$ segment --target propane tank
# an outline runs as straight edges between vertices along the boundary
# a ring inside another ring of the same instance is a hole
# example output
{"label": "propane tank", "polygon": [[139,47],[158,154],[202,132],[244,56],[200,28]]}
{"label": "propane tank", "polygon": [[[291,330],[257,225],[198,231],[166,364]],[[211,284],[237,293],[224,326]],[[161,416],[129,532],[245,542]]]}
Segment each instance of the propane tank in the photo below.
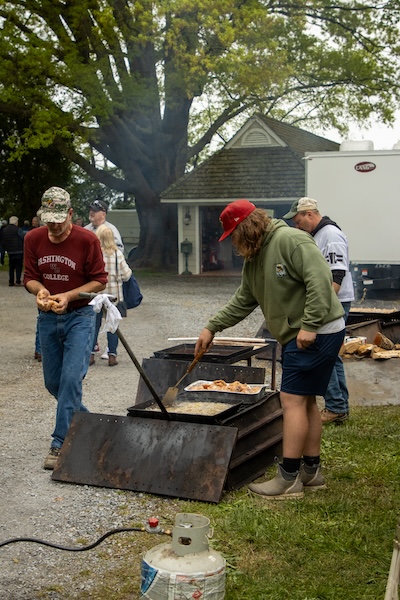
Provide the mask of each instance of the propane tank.
{"label": "propane tank", "polygon": [[180,513],[176,515],[172,535],[172,543],[166,543],[156,546],[147,552],[142,561],[140,600],[222,600],[225,596],[225,574],[226,562],[222,555],[209,547],[208,540],[213,535],[209,533],[210,527],[210,520],[202,515],[187,513]]}

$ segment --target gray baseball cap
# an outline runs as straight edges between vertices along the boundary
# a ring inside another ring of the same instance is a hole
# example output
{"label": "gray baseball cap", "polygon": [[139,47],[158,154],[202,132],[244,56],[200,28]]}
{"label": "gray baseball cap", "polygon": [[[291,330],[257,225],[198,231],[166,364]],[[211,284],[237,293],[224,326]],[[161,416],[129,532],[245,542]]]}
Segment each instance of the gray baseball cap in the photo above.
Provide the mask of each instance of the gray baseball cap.
{"label": "gray baseball cap", "polygon": [[307,197],[303,197],[293,203],[289,212],[282,217],[285,219],[291,219],[296,216],[300,212],[310,210],[318,210],[317,201],[311,198]]}

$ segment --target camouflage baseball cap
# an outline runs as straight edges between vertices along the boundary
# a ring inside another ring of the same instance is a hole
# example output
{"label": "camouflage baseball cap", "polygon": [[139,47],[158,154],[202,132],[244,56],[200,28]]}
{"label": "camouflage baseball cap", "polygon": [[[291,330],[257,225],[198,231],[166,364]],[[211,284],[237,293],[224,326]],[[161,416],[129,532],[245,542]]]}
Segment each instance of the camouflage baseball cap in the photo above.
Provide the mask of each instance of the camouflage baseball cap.
{"label": "camouflage baseball cap", "polygon": [[68,212],[71,207],[70,194],[62,188],[56,187],[52,187],[45,191],[42,197],[42,204],[40,209],[38,210],[37,215],[43,223],[53,222],[54,223],[61,223],[65,221],[68,215]]}

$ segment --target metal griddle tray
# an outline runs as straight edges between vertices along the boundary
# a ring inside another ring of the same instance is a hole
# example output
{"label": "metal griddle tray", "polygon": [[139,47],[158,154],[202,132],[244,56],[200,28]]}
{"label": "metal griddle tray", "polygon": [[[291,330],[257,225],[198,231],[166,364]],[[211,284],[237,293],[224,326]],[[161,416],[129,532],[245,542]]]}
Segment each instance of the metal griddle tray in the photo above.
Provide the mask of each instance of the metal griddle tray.
{"label": "metal griddle tray", "polygon": [[[221,411],[212,415],[187,413],[183,412],[174,412],[170,409],[167,409],[171,420],[207,424],[218,424],[224,419],[236,413],[242,405],[242,399],[236,397],[239,395],[237,393],[235,398],[228,398],[226,394],[222,399],[216,395],[211,393],[201,395],[201,401],[206,402],[222,402],[227,406]],[[153,419],[166,419],[168,415],[166,415],[159,410],[152,410],[153,408],[158,409],[156,403],[152,401],[148,401],[141,404],[132,406],[128,408],[128,416],[135,417],[141,417]],[[178,408],[180,403],[195,401],[199,401],[194,392],[190,393],[180,392],[174,404],[175,408]]]}
{"label": "metal griddle tray", "polygon": [[[200,361],[205,362],[224,362],[224,360],[231,360],[235,358],[239,359],[240,355],[247,354],[249,350],[249,346],[242,346],[216,345],[206,352]],[[195,344],[181,344],[176,346],[153,352],[155,358],[182,360],[192,360],[194,356],[194,352]]]}
{"label": "metal griddle tray", "polygon": [[199,390],[194,388],[204,384],[212,384],[214,381],[202,380],[197,380],[184,388],[184,392],[194,400],[205,399],[208,401],[212,400],[220,402],[231,402],[241,404],[250,404],[256,402],[265,396],[266,386],[265,384],[245,384],[251,391],[245,393],[243,392],[234,392],[226,390],[212,390],[214,389]]}

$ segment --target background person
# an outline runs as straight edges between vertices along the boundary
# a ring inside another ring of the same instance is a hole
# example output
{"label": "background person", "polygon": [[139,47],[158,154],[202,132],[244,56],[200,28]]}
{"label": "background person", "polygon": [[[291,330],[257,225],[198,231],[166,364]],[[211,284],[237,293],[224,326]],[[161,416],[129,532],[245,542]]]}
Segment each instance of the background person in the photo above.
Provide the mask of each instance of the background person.
{"label": "background person", "polygon": [[303,486],[321,487],[325,484],[320,469],[320,451],[322,424],[315,397],[325,393],[336,357],[344,338],[343,309],[331,285],[332,279],[329,267],[311,236],[288,226],[284,221],[270,218],[265,211],[246,200],[237,200],[226,207],[219,216],[224,232],[219,241],[231,235],[233,247],[244,259],[241,285],[227,304],[207,324],[200,334],[195,347],[195,352],[210,346],[215,334],[242,321],[259,305],[263,313],[269,330],[282,346],[282,379],[280,397],[283,413],[283,461],[278,466],[277,475],[272,480],[259,484],[250,484],[250,490],[265,497],[276,499],[303,496]]}
{"label": "background person", "polygon": [[[293,203],[290,211],[283,218],[292,219],[296,227],[309,233],[313,236],[325,259],[332,272],[333,280],[333,287],[344,309],[346,322],[351,307],[351,303],[354,299],[354,288],[350,268],[348,241],[345,235],[338,225],[327,216],[322,217],[318,209],[317,201],[311,198],[304,197]],[[349,416],[349,396],[342,358],[338,355],[335,364],[324,398],[326,407],[321,411],[321,418],[323,423],[343,423]]]}
{"label": "background person", "polygon": [[[132,274],[132,271],[126,262],[122,253],[115,244],[113,233],[106,225],[102,225],[96,230],[96,234],[99,239],[103,254],[105,266],[108,276],[108,281],[104,292],[112,295],[116,297],[116,302],[123,300],[123,294],[122,281],[128,281]],[[108,362],[109,366],[115,366],[118,364],[117,359],[117,348],[119,339],[117,333],[107,332],[108,350]],[[103,311],[96,314],[95,343],[97,340],[102,320]],[[95,364],[95,351],[93,347],[90,359],[90,365]]]}
{"label": "background person", "polygon": [[[35,344],[34,359],[38,361],[40,363],[42,359],[41,354],[40,340],[39,331],[39,320],[37,319],[35,338]],[[36,216],[34,216],[31,221],[31,229],[34,229],[40,226],[40,219]],[[40,314],[40,311],[37,312]]]}
{"label": "background person", "polygon": [[84,227],[85,228],[96,233],[97,228],[102,225],[106,225],[113,232],[115,243],[118,249],[120,249],[123,254],[124,250],[124,247],[121,236],[117,228],[111,223],[106,220],[106,216],[108,211],[108,206],[104,201],[100,200],[95,200],[89,207],[89,219],[90,223]]}
{"label": "background person", "polygon": [[25,234],[26,233],[31,229],[31,225],[29,221],[30,220],[24,220],[22,228],[22,230]]}
{"label": "background person", "polygon": [[7,226],[8,222],[4,218],[1,222],[0,231],[0,262],[1,266],[4,266],[5,260],[5,251],[1,242],[1,238],[3,229]]}
{"label": "background person", "polygon": [[24,242],[24,233],[18,225],[18,216],[11,216],[9,219],[9,224],[5,226],[1,233],[1,238],[0,242],[3,248],[3,250],[7,252],[9,259],[9,286],[21,285],[21,280],[23,268]]}
{"label": "background person", "polygon": [[[97,199],[89,205],[89,224],[85,226],[85,228],[96,233],[97,228],[103,225],[107,226],[113,233],[115,244],[120,251],[124,254],[124,247],[121,236],[116,226],[106,220],[106,216],[108,211],[108,206],[103,200]],[[95,341],[94,351],[97,352],[100,350],[97,337]],[[108,353],[109,349],[107,347],[101,358],[108,359]]]}
{"label": "background person", "polygon": [[46,227],[38,227],[25,235],[25,270],[24,283],[27,290],[35,295],[39,313],[39,328],[44,379],[46,388],[57,399],[56,422],[49,453],[44,464],[44,469],[54,469],[74,412],[87,410],[82,401],[82,382],[88,368],[95,326],[95,314],[87,299],[81,298],[79,292],[96,293],[104,289],[107,279],[99,240],[94,234],[72,223],[73,210],[68,192],[58,187],[52,187],[43,194],[41,208],[37,213]]}

